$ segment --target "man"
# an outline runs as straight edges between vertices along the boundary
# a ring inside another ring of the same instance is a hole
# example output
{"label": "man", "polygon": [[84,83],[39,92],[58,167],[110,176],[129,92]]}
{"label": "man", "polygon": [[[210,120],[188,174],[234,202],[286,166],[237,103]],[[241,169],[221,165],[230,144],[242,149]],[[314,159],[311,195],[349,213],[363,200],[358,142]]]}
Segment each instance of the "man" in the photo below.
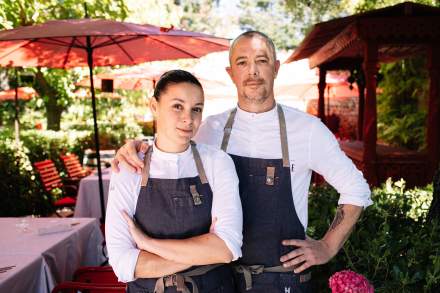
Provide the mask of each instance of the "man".
{"label": "man", "polygon": [[[362,175],[340,149],[337,141],[328,129],[316,118],[293,108],[277,105],[275,101],[273,85],[280,66],[273,43],[264,33],[249,31],[238,36],[231,45],[229,58],[230,64],[226,69],[237,88],[238,107],[224,113],[208,117],[201,126],[195,140],[199,143],[214,145],[229,153],[234,162],[240,182],[240,193],[243,209],[243,237],[242,258],[236,263],[237,285],[239,292],[311,292],[311,280],[310,267],[328,262],[339,250],[347,239],[360,215],[363,208],[371,204],[369,187]],[[312,170],[322,175],[341,194],[335,219],[327,232],[322,239],[316,240],[306,237],[308,192]],[[139,142],[132,141],[119,150],[112,167],[116,170],[118,162],[125,162],[138,171],[143,166],[136,153],[136,147],[145,150],[146,144],[141,147]]]}

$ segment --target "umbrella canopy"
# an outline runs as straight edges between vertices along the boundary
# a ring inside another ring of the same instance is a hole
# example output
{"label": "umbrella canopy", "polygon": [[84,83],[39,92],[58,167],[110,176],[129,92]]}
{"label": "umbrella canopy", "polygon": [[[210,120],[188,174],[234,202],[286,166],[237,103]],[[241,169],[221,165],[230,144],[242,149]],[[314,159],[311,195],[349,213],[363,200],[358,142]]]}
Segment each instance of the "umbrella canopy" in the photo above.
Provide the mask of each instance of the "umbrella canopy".
{"label": "umbrella canopy", "polygon": [[89,19],[73,19],[71,20],[56,20],[32,26],[26,26],[0,32],[0,66],[16,66],[66,68],[88,66],[87,43],[87,38],[90,38],[90,46],[93,50],[93,66],[133,65],[150,61],[167,60],[185,58],[198,58],[211,52],[227,50],[229,46],[229,40],[204,34],[174,29],[162,28],[156,26],[127,23],[109,20]]}
{"label": "umbrella canopy", "polygon": [[[29,87],[19,87],[17,90],[18,96],[16,97],[20,100],[29,100],[34,97],[38,95],[33,88]],[[16,93],[15,89],[8,89],[10,90],[1,91],[0,94],[0,102],[7,101],[11,101],[15,100],[16,94]]]}
{"label": "umbrella canopy", "polygon": [[211,52],[227,50],[229,46],[229,40],[200,33],[188,32],[171,28],[162,28],[149,25],[143,25],[107,20],[87,19],[63,20],[56,20],[32,26],[26,26],[0,32],[0,66],[15,67],[19,66],[36,67],[67,68],[83,66],[89,67],[94,125],[94,130],[97,158],[102,221],[105,217],[105,213],[101,166],[99,152],[99,137],[96,119],[96,106],[93,73],[93,66],[132,65],[152,61],[186,58],[197,58]]}

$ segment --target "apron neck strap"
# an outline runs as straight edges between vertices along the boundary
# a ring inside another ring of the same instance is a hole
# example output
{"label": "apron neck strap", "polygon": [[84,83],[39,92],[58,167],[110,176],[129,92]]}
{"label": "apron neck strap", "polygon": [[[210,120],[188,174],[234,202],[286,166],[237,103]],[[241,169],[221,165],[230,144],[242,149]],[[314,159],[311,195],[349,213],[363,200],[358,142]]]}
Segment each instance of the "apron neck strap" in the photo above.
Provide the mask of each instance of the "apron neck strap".
{"label": "apron neck strap", "polygon": [[289,168],[290,164],[289,159],[289,155],[287,137],[286,123],[284,113],[282,108],[281,105],[277,104],[277,108],[279,124],[280,135],[282,152],[283,163],[283,167],[285,167]]}
{"label": "apron neck strap", "polygon": [[226,124],[224,128],[224,134],[221,146],[221,149],[225,152],[226,152],[230,137],[237,110],[237,108],[234,108],[230,113]]}
{"label": "apron neck strap", "polygon": [[144,157],[144,167],[142,171],[142,176],[141,187],[145,187],[147,184],[149,176],[149,171],[150,167],[151,159],[152,154],[153,146],[149,146],[147,152]]}
{"label": "apron neck strap", "polygon": [[[208,183],[205,171],[202,162],[200,155],[197,149],[196,144],[192,141],[191,140],[190,144],[197,170],[202,184],[204,184]],[[144,167],[142,171],[142,177],[141,186],[143,187],[147,186],[149,175],[150,166],[153,147],[154,146],[150,146],[147,151],[144,158]]]}
{"label": "apron neck strap", "polygon": [[191,144],[191,148],[196,166],[200,179],[202,184],[204,184],[208,183],[206,175],[202,162],[200,155],[197,149],[196,144],[195,142],[191,141],[190,144]]}
{"label": "apron neck strap", "polygon": [[[277,110],[279,125],[281,145],[282,152],[283,166],[289,168],[290,165],[289,160],[289,155],[287,137],[286,125],[284,113],[281,105],[277,104]],[[228,119],[224,128],[224,134],[221,146],[221,149],[226,152],[233,126],[235,119],[237,108],[234,108],[230,113]]]}

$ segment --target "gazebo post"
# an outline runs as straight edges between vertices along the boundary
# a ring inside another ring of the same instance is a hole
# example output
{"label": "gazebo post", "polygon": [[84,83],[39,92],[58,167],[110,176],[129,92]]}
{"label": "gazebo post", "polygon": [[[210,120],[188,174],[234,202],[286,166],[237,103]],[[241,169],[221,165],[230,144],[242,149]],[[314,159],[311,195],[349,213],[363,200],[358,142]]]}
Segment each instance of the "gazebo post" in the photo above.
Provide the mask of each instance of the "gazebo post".
{"label": "gazebo post", "polygon": [[364,43],[364,51],[365,49],[363,67],[365,75],[366,90],[363,129],[363,154],[362,161],[364,168],[364,174],[370,185],[377,185],[376,158],[377,127],[376,87],[376,80],[378,56],[378,47],[376,41],[369,40]]}
{"label": "gazebo post", "polygon": [[429,77],[430,81],[429,86],[428,115],[427,122],[427,146],[429,166],[429,179],[433,176],[435,171],[439,164],[440,158],[440,86],[440,44],[431,45],[428,50],[428,63]]}
{"label": "gazebo post", "polygon": [[324,124],[326,123],[325,110],[325,101],[324,97],[326,85],[326,76],[327,70],[321,67],[319,67],[319,77],[318,90],[319,94],[318,103],[318,116]]}
{"label": "gazebo post", "polygon": [[360,73],[360,76],[357,82],[359,99],[358,100],[358,112],[357,131],[357,140],[362,141],[363,139],[363,127],[364,123],[365,99],[365,76],[363,71],[361,67],[358,69]]}

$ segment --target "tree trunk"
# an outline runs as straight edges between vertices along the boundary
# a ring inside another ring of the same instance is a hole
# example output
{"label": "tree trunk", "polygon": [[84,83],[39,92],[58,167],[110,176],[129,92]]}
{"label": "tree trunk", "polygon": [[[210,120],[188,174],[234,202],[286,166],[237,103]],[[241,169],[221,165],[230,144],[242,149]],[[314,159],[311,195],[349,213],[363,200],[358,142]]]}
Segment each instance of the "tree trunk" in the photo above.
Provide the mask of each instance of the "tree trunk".
{"label": "tree trunk", "polygon": [[54,88],[49,85],[42,72],[38,70],[35,76],[35,85],[34,87],[40,96],[44,97],[44,101],[46,109],[47,127],[48,130],[53,130],[57,131],[61,129],[60,128],[61,115],[64,109],[64,107],[58,104],[58,98],[59,94]]}

